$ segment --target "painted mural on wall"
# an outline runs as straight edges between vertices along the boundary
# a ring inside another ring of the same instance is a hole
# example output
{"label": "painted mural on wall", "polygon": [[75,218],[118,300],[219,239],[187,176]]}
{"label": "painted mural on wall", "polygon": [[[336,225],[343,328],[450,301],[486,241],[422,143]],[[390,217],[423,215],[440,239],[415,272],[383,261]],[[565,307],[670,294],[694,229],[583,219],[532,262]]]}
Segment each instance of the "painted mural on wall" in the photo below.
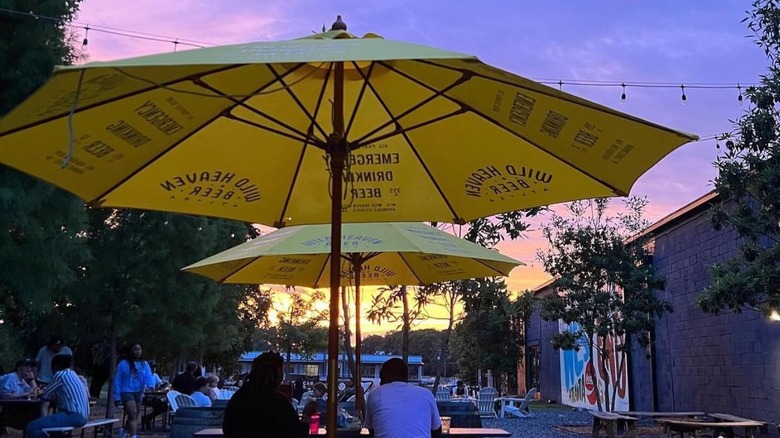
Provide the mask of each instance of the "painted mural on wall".
{"label": "painted mural on wall", "polygon": [[[629,411],[629,401],[627,371],[628,364],[624,362],[619,377],[619,354],[610,355],[605,366],[601,364],[596,351],[590,351],[586,338],[582,336],[577,343],[581,347],[577,350],[560,350],[561,378],[561,400],[563,404],[590,410],[598,410],[594,379],[598,380],[598,389],[601,396],[602,410],[613,410],[604,408],[604,391],[608,389],[610,402],[615,397],[614,411]],[[559,332],[566,331],[576,332],[578,328],[577,324],[567,325],[559,320]],[[621,338],[615,345],[615,339],[608,337],[605,346],[612,351],[623,342]],[[606,385],[605,381],[609,381],[610,385]],[[603,347],[600,342],[598,346]]]}

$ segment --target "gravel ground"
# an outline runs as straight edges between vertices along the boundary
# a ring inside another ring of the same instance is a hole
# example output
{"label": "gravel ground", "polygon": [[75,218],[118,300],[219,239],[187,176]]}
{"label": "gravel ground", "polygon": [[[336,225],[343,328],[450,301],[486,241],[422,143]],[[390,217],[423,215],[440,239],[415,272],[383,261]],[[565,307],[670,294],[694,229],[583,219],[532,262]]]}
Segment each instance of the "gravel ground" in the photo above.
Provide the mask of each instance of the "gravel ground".
{"label": "gravel ground", "polygon": [[[588,412],[574,410],[568,407],[559,405],[542,405],[536,406],[532,403],[531,408],[532,417],[526,418],[482,419],[483,427],[492,427],[504,429],[512,433],[512,437],[575,438],[583,438],[591,435],[592,417]],[[651,430],[644,427],[653,424],[644,421],[639,423],[640,433]],[[577,426],[577,433],[560,428],[560,426]],[[640,438],[659,437],[655,435],[640,435]],[[605,435],[602,430],[601,434]]]}

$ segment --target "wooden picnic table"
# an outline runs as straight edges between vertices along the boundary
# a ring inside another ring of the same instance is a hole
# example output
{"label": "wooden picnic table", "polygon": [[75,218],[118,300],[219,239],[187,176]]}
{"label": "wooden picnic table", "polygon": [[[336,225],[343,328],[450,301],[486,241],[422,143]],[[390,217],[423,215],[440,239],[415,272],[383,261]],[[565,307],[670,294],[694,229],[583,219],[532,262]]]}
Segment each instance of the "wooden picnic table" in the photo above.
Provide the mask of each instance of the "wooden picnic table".
{"label": "wooden picnic table", "polygon": [[[451,428],[449,433],[442,436],[455,437],[510,437],[511,433],[505,430],[496,428]],[[205,438],[218,438],[223,437],[223,432],[221,428],[208,428],[194,433],[194,437]],[[355,436],[368,436],[368,430],[363,428],[358,435],[353,431],[346,431],[344,435]],[[326,435],[326,428],[320,428],[318,434],[309,436],[322,436]],[[338,435],[342,435],[341,430]]]}
{"label": "wooden picnic table", "polygon": [[700,430],[709,429],[713,430],[713,435],[724,434],[728,437],[735,437],[735,431],[741,428],[744,429],[745,437],[751,438],[758,437],[763,427],[767,427],[765,423],[752,420],[740,421],[711,421],[689,420],[670,418],[659,418],[655,420],[664,425],[664,430],[668,437],[676,433],[682,437],[685,433],[695,433]]}

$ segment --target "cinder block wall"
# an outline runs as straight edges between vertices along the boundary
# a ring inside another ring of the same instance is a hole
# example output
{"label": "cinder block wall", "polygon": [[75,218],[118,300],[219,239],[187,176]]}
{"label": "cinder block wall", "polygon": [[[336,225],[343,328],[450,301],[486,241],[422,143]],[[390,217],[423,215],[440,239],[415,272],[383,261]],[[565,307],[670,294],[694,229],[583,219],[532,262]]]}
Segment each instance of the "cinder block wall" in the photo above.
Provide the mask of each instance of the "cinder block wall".
{"label": "cinder block wall", "polygon": [[678,227],[656,237],[653,262],[658,269],[667,279],[667,288],[658,295],[672,302],[675,310],[657,322],[654,364],[656,368],[658,410],[691,410],[729,413],[767,421],[780,421],[780,323],[771,321],[757,312],[747,311],[737,314],[729,312],[718,315],[705,314],[697,306],[698,295],[711,282],[711,265],[727,260],[736,254],[738,244],[736,234],[730,231],[716,232],[709,224],[709,215],[705,212],[684,222]]}

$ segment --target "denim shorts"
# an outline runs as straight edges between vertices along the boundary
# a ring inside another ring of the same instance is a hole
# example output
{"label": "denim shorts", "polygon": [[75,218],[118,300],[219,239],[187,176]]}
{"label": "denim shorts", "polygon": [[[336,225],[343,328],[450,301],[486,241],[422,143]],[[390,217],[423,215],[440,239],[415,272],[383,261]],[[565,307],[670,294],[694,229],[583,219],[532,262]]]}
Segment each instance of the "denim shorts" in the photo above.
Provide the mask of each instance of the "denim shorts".
{"label": "denim shorts", "polygon": [[125,404],[131,401],[135,401],[136,405],[140,406],[143,395],[143,392],[120,392],[120,398],[123,404]]}

